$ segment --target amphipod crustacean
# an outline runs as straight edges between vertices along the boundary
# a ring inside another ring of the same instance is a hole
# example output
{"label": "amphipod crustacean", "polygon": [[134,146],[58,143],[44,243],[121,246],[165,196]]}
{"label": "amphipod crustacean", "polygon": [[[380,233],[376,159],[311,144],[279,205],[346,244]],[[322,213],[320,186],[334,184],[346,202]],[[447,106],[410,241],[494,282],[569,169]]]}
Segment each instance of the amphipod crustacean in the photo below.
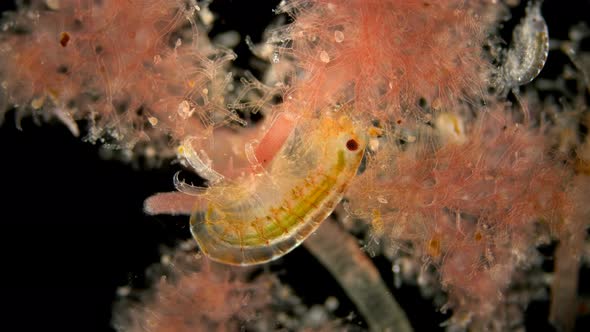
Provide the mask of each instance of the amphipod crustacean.
{"label": "amphipod crustacean", "polygon": [[315,230],[332,212],[343,196],[362,160],[367,141],[361,126],[343,112],[330,112],[313,121],[299,121],[271,162],[262,172],[243,176],[236,179],[224,179],[214,184],[203,193],[196,196],[198,201],[190,219],[191,231],[203,253],[212,259],[226,264],[241,265],[259,264],[278,258],[295,248]]}

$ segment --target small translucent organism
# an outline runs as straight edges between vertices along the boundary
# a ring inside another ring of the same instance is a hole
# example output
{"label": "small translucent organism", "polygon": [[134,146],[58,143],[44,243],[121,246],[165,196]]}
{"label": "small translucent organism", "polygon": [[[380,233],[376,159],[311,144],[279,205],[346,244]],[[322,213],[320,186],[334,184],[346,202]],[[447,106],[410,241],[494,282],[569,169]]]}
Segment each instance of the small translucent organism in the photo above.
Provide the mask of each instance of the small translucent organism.
{"label": "small translucent organism", "polygon": [[445,143],[462,144],[466,142],[467,138],[464,125],[463,120],[458,114],[450,113],[440,113],[435,119],[435,125],[437,129],[438,135]]}
{"label": "small translucent organism", "polygon": [[502,69],[502,74],[506,91],[531,82],[541,71],[547,59],[549,47],[549,42],[548,29],[545,21],[541,13],[541,7],[542,1],[538,0],[533,0],[528,3],[525,17],[514,30],[512,42]]}
{"label": "small translucent organism", "polygon": [[191,231],[203,252],[212,259],[226,264],[245,265],[263,263],[277,258],[292,250],[311,234],[331,213],[342,198],[361,162],[367,142],[362,126],[342,112],[334,113],[323,114],[319,119],[299,121],[267,167],[259,167],[259,172],[243,176],[237,179],[223,179],[203,192],[188,189],[187,193],[197,195],[197,203],[190,219]]}
{"label": "small translucent organism", "polygon": [[[211,166],[212,162],[208,157],[205,151],[201,150],[198,152],[193,149],[191,145],[193,138],[189,137],[183,141],[178,150],[178,154],[184,157],[180,160],[186,160],[193,170],[200,176],[211,184],[215,184],[221,180],[223,176],[214,170]],[[178,179],[178,172],[174,178],[175,185],[178,187],[184,185]]]}

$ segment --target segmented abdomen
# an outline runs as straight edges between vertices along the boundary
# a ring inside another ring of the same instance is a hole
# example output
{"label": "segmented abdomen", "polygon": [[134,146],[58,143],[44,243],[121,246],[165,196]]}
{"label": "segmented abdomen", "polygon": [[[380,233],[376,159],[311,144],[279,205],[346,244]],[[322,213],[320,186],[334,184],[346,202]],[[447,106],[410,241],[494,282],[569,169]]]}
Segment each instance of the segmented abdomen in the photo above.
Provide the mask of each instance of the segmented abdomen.
{"label": "segmented abdomen", "polygon": [[[262,263],[275,259],[292,250],[313,232],[331,213],[342,198],[362,159],[366,140],[356,130],[349,118],[337,120],[329,118],[322,120],[318,127],[295,130],[274,159],[269,172],[234,183],[211,188],[211,192],[203,197],[207,200],[206,209],[193,213],[191,220],[191,231],[205,254],[214,260],[233,265],[246,265]],[[348,150],[346,142],[352,140],[361,144],[353,151]],[[309,130],[317,131],[310,134]]]}

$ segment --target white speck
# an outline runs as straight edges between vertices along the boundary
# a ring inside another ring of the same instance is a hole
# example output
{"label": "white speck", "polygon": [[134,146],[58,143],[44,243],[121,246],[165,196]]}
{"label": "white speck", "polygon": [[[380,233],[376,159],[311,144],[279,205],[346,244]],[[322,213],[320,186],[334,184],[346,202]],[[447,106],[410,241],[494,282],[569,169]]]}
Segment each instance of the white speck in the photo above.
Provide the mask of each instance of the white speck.
{"label": "white speck", "polygon": [[213,44],[218,45],[228,49],[232,49],[236,47],[240,42],[241,38],[240,34],[236,31],[232,30],[217,34],[213,39]]}
{"label": "white speck", "polygon": [[215,15],[210,11],[208,7],[204,7],[199,9],[198,13],[201,20],[205,26],[209,26],[213,23],[215,19]]}
{"label": "white speck", "polygon": [[377,151],[379,147],[379,140],[377,139],[370,139],[369,142],[369,147],[371,151]]}
{"label": "white speck", "polygon": [[337,298],[333,296],[329,296],[326,300],[325,302],[325,306],[328,311],[335,311],[339,306],[339,302]]}
{"label": "white speck", "polygon": [[131,288],[128,286],[124,286],[117,288],[116,292],[118,296],[123,297],[124,297],[128,296],[131,292]]}
{"label": "white speck", "polygon": [[59,10],[60,8],[60,0],[46,0],[45,2],[48,8],[52,10]]}
{"label": "white speck", "polygon": [[340,43],[344,41],[344,35],[342,31],[338,30],[337,29],[334,33],[335,42]]}
{"label": "white speck", "polygon": [[152,116],[150,117],[148,117],[148,121],[154,128],[158,123],[158,119]]}
{"label": "white speck", "polygon": [[70,113],[66,111],[60,107],[57,107],[52,110],[52,113],[69,129],[73,136],[78,137],[80,133],[77,124]]}
{"label": "white speck", "polygon": [[329,54],[325,51],[321,51],[319,57],[320,55],[320,60],[325,63],[329,63],[330,62],[330,58]]}
{"label": "white speck", "polygon": [[150,146],[147,146],[144,152],[146,157],[149,158],[155,158],[156,156],[156,151],[154,147]]}
{"label": "white speck", "polygon": [[31,106],[33,107],[33,109],[37,110],[43,107],[45,101],[45,97],[38,97],[40,98],[36,98],[31,102]]}
{"label": "white speck", "polygon": [[246,306],[250,301],[251,299],[251,295],[248,293],[246,293],[242,298],[241,302],[242,306]]}
{"label": "white speck", "polygon": [[178,108],[177,112],[180,116],[182,119],[186,119],[190,117],[194,111],[194,109],[191,109],[188,101],[184,100],[184,101],[180,103]]}
{"label": "white speck", "polygon": [[313,327],[318,327],[322,325],[327,319],[327,314],[323,308],[322,306],[317,305],[313,305],[309,310],[306,315],[304,319],[306,323]]}

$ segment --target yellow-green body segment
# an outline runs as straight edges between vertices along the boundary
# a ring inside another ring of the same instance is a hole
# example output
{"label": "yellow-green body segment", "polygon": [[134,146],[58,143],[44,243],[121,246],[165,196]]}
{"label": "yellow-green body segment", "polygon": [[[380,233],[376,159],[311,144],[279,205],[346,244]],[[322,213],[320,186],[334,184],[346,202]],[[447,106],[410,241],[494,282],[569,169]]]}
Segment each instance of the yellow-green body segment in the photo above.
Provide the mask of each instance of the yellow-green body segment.
{"label": "yellow-green body segment", "polygon": [[332,212],[342,198],[361,162],[366,145],[366,138],[358,125],[345,115],[325,115],[318,119],[297,125],[266,171],[245,176],[235,180],[224,181],[208,189],[202,198],[206,201],[191,215],[191,231],[203,252],[213,260],[234,265],[248,265],[262,263],[278,258],[295,248],[317,228]]}

